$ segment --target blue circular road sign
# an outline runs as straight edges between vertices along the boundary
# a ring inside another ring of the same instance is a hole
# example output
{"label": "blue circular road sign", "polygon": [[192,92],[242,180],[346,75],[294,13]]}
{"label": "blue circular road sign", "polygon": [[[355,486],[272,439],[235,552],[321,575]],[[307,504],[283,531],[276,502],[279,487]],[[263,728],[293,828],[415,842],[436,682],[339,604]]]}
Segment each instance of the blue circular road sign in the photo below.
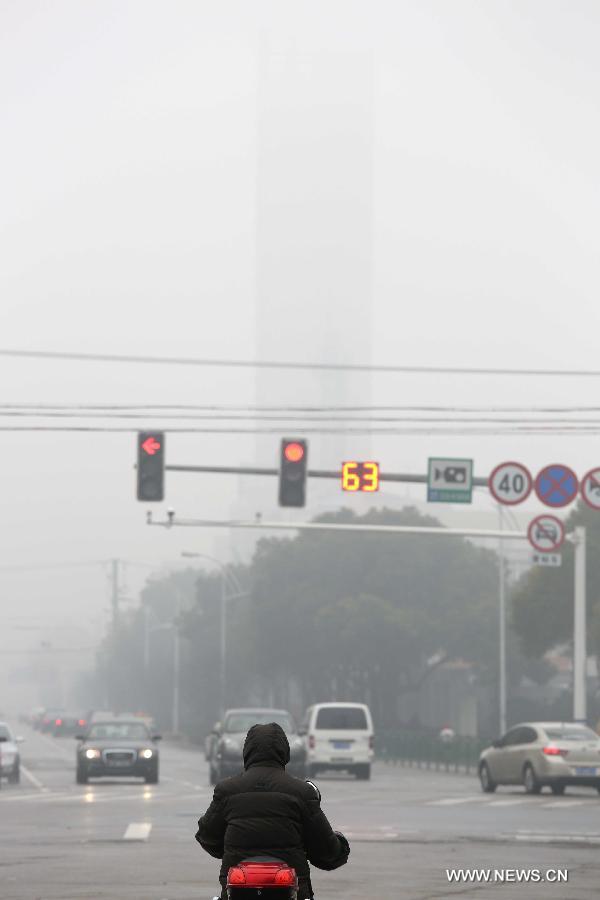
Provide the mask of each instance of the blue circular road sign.
{"label": "blue circular road sign", "polygon": [[568,467],[562,464],[553,464],[545,467],[539,472],[535,481],[535,491],[538,497],[545,505],[556,508],[563,507],[569,504],[577,497],[578,489],[578,479],[576,474]]}

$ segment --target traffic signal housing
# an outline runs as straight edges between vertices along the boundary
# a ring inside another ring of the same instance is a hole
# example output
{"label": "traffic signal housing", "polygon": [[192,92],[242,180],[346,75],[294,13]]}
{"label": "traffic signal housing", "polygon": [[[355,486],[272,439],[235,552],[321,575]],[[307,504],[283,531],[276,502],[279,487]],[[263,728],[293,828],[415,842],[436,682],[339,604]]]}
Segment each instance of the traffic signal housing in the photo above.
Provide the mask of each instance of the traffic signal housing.
{"label": "traffic signal housing", "polygon": [[280,450],[279,488],[279,505],[283,507],[304,507],[306,498],[307,459],[308,449],[308,442],[303,439],[282,439]]}
{"label": "traffic signal housing", "polygon": [[161,502],[164,498],[165,434],[161,431],[153,431],[151,432],[139,432],[137,436],[137,500],[145,502]]}

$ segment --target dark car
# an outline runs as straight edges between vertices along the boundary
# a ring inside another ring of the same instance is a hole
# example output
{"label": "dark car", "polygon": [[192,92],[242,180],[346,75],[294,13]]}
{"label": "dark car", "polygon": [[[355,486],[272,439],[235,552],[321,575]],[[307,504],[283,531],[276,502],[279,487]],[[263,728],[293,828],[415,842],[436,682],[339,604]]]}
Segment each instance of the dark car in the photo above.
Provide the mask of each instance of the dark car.
{"label": "dark car", "polygon": [[85,716],[79,713],[70,713],[66,712],[58,715],[55,719],[51,729],[52,734],[56,737],[67,736],[73,736],[84,731],[87,727],[87,720]]}
{"label": "dark car", "polygon": [[147,783],[154,784],[159,781],[159,755],[157,743],[161,736],[156,734],[152,735],[145,723],[139,720],[129,719],[125,720],[101,721],[92,724],[85,735],[78,735],[79,745],[77,749],[76,768],[76,781],[80,784],[87,783],[89,778],[122,776],[129,777],[143,777]]}
{"label": "dark car", "polygon": [[225,777],[240,773],[243,768],[243,760],[242,751],[247,732],[254,724],[266,724],[274,722],[280,725],[286,734],[290,747],[290,761],[286,767],[287,772],[298,777],[305,777],[306,751],[304,740],[298,735],[297,727],[291,714],[287,710],[264,708],[239,708],[227,710],[213,744],[213,749],[209,759],[209,780],[213,785]]}
{"label": "dark car", "polygon": [[38,730],[44,733],[51,733],[54,731],[56,720],[60,718],[65,714],[65,710],[60,707],[46,707],[44,710],[39,720]]}

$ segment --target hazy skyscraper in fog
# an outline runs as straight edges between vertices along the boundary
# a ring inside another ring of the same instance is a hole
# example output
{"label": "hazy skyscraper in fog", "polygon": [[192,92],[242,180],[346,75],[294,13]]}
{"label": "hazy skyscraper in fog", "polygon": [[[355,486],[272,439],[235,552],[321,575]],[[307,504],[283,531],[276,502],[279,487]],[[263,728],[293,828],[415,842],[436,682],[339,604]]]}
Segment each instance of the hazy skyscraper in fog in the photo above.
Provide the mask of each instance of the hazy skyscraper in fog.
{"label": "hazy skyscraper in fog", "polygon": [[[257,358],[320,363],[369,362],[371,353],[372,243],[373,67],[370,53],[342,50],[337,52],[311,51],[295,43],[275,48],[265,43],[259,55],[258,102],[257,275],[256,323]],[[259,369],[256,378],[256,397],[258,405],[365,406],[371,401],[369,375],[344,372],[277,372]],[[337,469],[344,458],[368,457],[369,445],[367,438],[342,435],[310,435],[310,467]],[[337,482],[311,482],[308,494],[308,513],[341,498]],[[257,438],[257,460],[263,466],[277,463],[277,436]],[[334,412],[326,419],[327,426],[336,426]]]}

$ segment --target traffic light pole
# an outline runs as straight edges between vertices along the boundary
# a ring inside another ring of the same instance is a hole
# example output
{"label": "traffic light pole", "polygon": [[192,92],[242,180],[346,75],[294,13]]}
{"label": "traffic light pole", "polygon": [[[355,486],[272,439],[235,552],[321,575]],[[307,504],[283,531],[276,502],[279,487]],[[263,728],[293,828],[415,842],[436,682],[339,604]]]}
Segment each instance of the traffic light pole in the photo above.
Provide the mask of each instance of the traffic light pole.
{"label": "traffic light pole", "polygon": [[586,528],[578,525],[574,530],[571,540],[575,548],[575,557],[574,568],[575,572],[574,595],[574,628],[573,661],[574,719],[582,723],[586,723],[586,673],[587,651],[586,618]]}

